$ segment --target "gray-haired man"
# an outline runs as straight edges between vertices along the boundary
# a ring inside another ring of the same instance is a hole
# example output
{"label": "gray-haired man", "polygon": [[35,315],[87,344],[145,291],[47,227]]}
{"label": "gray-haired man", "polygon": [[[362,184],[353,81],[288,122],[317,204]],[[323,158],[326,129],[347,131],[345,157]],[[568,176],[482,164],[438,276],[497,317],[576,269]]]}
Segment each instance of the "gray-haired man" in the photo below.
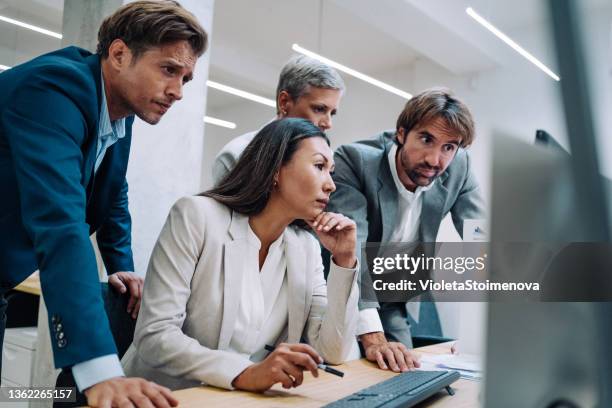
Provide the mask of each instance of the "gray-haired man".
{"label": "gray-haired man", "polygon": [[[276,120],[286,117],[295,117],[307,119],[325,131],[332,127],[332,118],[337,112],[339,102],[345,88],[343,80],[333,68],[314,59],[304,56],[297,56],[290,59],[281,70],[276,94],[277,114]],[[239,156],[259,130],[255,130],[242,135],[234,139],[221,149],[213,165],[213,178],[215,185],[233,168]]]}

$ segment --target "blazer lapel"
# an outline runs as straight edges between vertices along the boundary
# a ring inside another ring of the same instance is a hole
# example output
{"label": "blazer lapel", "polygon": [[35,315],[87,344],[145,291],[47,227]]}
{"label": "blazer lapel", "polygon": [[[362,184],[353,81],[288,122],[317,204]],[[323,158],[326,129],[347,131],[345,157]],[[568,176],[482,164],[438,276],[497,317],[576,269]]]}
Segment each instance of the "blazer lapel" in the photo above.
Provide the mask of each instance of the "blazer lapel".
{"label": "blazer lapel", "polygon": [[84,157],[82,184],[86,189],[86,195],[89,199],[93,188],[93,181],[95,161],[97,148],[99,115],[102,101],[101,92],[101,65],[100,58],[96,53],[85,58],[86,63],[92,73],[92,76],[95,82],[97,103],[97,115],[94,121],[90,124],[88,124],[88,130],[89,134],[86,143],[83,147]]}
{"label": "blazer lapel", "polygon": [[398,193],[394,183],[388,159],[389,150],[391,145],[387,144],[385,148],[383,159],[381,162],[378,178],[379,184],[378,196],[381,213],[382,229],[381,238],[381,242],[388,242],[390,238],[397,220],[398,202]]}
{"label": "blazer lapel", "polygon": [[300,341],[307,317],[307,306],[311,303],[306,299],[310,299],[312,295],[312,289],[311,274],[307,272],[312,268],[312,260],[307,258],[303,248],[300,244],[299,239],[290,226],[286,231],[285,236],[286,240],[285,247],[285,254],[287,261],[288,297],[288,336],[287,341],[291,343],[296,343]]}
{"label": "blazer lapel", "polygon": [[447,189],[443,184],[449,174],[444,173],[436,181],[436,185],[431,189],[423,193],[423,200],[420,227],[420,238],[422,242],[435,242],[440,223],[443,217],[444,205],[446,201],[448,193]]}
{"label": "blazer lapel", "polygon": [[235,326],[239,305],[242,287],[242,274],[244,267],[245,253],[248,251],[247,230],[248,217],[232,211],[232,219],[230,224],[229,231],[232,240],[225,244],[223,273],[224,274],[223,318],[219,335],[218,348],[222,350],[228,348]]}

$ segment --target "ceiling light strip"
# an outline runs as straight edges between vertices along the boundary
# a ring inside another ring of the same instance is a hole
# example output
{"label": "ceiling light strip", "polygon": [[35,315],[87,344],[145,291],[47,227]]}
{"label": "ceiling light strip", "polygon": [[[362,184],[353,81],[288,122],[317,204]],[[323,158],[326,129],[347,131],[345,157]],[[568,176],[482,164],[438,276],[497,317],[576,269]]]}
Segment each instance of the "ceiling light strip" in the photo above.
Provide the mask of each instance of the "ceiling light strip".
{"label": "ceiling light strip", "polygon": [[506,35],[477,13],[470,7],[466,8],[466,13],[475,20],[517,52],[547,74],[556,81],[560,81],[560,77],[535,57]]}
{"label": "ceiling light strip", "polygon": [[339,63],[308,50],[296,44],[292,44],[292,49],[297,52],[318,60],[338,70],[362,80],[406,99],[411,99],[412,95],[409,93],[401,90],[383,82],[362,73]]}
{"label": "ceiling light strip", "polygon": [[216,89],[228,93],[256,102],[272,107],[276,107],[276,104],[274,100],[267,98],[248,92],[235,88],[213,81],[207,79],[207,86],[211,88]]}
{"label": "ceiling light strip", "polygon": [[0,15],[0,21],[2,21],[22,27],[28,29],[59,39],[62,39],[62,34],[58,33],[26,23],[3,16]]}
{"label": "ceiling light strip", "polygon": [[236,128],[236,124],[232,122],[227,121],[212,117],[208,116],[204,116],[204,122],[210,124],[222,127],[231,129],[235,129]]}

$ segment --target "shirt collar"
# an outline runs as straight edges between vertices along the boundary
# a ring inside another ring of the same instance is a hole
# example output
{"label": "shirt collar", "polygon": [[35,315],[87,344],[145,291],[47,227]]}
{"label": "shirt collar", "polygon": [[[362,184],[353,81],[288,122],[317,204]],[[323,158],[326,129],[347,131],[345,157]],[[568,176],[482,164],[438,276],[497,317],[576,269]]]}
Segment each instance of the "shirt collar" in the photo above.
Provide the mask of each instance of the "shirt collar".
{"label": "shirt collar", "polygon": [[389,164],[395,185],[400,195],[406,198],[412,199],[415,196],[417,196],[426,191],[432,188],[436,181],[435,179],[427,186],[417,186],[414,192],[409,191],[403,184],[400,179],[398,174],[396,162],[396,156],[398,148],[397,144],[393,143],[388,155]]}
{"label": "shirt collar", "polygon": [[107,101],[105,93],[104,78],[101,72],[101,89],[102,99],[98,131],[99,129],[99,137],[103,139],[111,137],[116,140],[121,139],[125,137],[125,117],[111,122],[107,104]]}
{"label": "shirt collar", "polygon": [[[247,238],[250,244],[251,244],[259,250],[261,247],[261,242],[255,233],[252,229],[248,221],[249,218],[245,217],[247,222]],[[283,242],[284,233],[288,227],[287,227],[275,241],[270,245],[269,249],[269,253],[270,253],[277,249]]]}

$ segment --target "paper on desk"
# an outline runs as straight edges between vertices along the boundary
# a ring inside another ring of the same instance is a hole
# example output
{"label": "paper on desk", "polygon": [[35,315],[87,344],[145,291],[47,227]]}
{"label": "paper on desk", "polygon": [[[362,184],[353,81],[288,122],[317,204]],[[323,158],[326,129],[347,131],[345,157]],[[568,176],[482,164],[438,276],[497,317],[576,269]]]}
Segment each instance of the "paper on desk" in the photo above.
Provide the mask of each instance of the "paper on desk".
{"label": "paper on desk", "polygon": [[458,371],[463,378],[472,379],[482,379],[482,363],[479,356],[470,354],[430,354],[426,353],[421,355],[421,370],[433,371],[438,370],[453,370]]}

